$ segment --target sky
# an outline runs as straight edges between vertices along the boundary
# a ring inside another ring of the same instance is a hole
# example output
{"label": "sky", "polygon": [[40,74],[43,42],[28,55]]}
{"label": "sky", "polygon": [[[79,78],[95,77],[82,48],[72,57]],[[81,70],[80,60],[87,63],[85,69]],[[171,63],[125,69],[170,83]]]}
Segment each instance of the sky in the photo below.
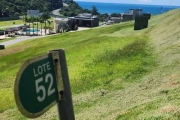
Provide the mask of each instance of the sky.
{"label": "sky", "polygon": [[180,6],[180,0],[73,0],[75,1],[79,1],[94,2],[102,2],[115,3],[119,3],[134,4],[141,4],[156,5],[166,5],[170,6],[168,5],[175,6]]}

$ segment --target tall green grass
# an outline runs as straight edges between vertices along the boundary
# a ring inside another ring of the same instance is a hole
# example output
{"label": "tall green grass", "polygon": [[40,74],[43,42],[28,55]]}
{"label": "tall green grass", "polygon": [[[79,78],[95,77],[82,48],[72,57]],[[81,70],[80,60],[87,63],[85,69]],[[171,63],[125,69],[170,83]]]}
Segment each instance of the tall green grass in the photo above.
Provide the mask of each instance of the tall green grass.
{"label": "tall green grass", "polygon": [[148,71],[147,67],[152,65],[152,58],[151,58],[148,50],[147,49],[147,42],[148,38],[145,36],[141,36],[143,37],[121,37],[123,38],[115,37],[103,37],[97,38],[91,41],[91,42],[89,41],[84,45],[90,50],[88,51],[85,50],[82,54],[83,59],[88,59],[88,61],[84,63],[82,62],[83,66],[83,70],[79,73],[81,75],[75,77],[75,80],[72,80],[72,84],[76,86],[77,87],[72,87],[73,91],[76,92],[80,92],[98,87],[103,88],[105,87],[106,89],[115,88],[122,88],[121,83],[115,85],[110,83],[119,78],[123,80],[120,82],[126,81],[131,82],[135,81],[147,72]]}
{"label": "tall green grass", "polygon": [[[111,90],[123,88],[123,83],[129,82],[133,82],[137,81],[145,74],[152,69],[148,69],[152,66],[153,60],[151,51],[148,47],[148,36],[140,34],[129,36],[122,36],[117,34],[117,32],[126,31],[134,32],[132,28],[133,24],[132,21],[128,23],[120,24],[107,27],[103,27],[79,32],[67,33],[62,34],[44,38],[27,41],[13,46],[6,49],[0,52],[0,92],[1,103],[0,104],[0,113],[6,110],[14,108],[16,106],[14,102],[14,97],[12,92],[15,78],[18,71],[22,64],[27,60],[34,57],[45,54],[50,50],[64,48],[66,52],[67,61],[71,87],[73,94],[81,93],[87,91],[94,89],[107,89]],[[116,36],[112,34],[116,32]]]}

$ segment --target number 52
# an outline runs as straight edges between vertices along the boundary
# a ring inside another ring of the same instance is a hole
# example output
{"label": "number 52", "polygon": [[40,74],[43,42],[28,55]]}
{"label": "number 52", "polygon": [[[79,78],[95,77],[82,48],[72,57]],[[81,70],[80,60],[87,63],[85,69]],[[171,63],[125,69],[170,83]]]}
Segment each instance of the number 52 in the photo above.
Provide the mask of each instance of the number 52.
{"label": "number 52", "polygon": [[[44,101],[44,100],[46,97],[46,90],[44,86],[43,85],[39,85],[39,83],[43,82],[43,77],[40,78],[36,80],[35,81],[36,93],[40,93],[38,92],[42,91],[42,96],[37,96],[37,100],[40,102]],[[53,82],[53,77],[51,73],[48,73],[45,77],[45,83],[49,82],[47,81],[50,80],[50,82],[47,93],[47,96],[49,96],[55,92],[55,88],[52,88]]]}

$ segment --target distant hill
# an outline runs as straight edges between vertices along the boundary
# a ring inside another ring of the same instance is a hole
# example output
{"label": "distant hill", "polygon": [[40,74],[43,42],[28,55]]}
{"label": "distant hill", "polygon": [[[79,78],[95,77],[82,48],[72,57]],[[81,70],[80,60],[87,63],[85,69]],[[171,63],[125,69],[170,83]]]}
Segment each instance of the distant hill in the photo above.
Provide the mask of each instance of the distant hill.
{"label": "distant hill", "polygon": [[25,14],[28,9],[36,10],[40,10],[41,12],[44,11],[50,11],[56,9],[57,9],[63,6],[62,0],[1,0],[0,3],[0,17],[17,16]]}

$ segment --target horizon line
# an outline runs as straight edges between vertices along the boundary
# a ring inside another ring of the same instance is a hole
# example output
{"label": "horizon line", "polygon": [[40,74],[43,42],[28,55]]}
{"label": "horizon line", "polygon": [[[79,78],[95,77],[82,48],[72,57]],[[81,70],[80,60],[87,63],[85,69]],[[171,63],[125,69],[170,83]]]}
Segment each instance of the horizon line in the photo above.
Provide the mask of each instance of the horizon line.
{"label": "horizon line", "polygon": [[180,5],[168,5],[156,4],[152,4],[138,3],[127,3],[115,2],[111,2],[107,1],[109,2],[105,1],[91,1],[77,0],[73,0],[76,2],[89,2],[94,3],[92,2],[97,3],[112,3],[125,4],[139,5],[147,5],[160,6],[169,6],[180,7]]}

